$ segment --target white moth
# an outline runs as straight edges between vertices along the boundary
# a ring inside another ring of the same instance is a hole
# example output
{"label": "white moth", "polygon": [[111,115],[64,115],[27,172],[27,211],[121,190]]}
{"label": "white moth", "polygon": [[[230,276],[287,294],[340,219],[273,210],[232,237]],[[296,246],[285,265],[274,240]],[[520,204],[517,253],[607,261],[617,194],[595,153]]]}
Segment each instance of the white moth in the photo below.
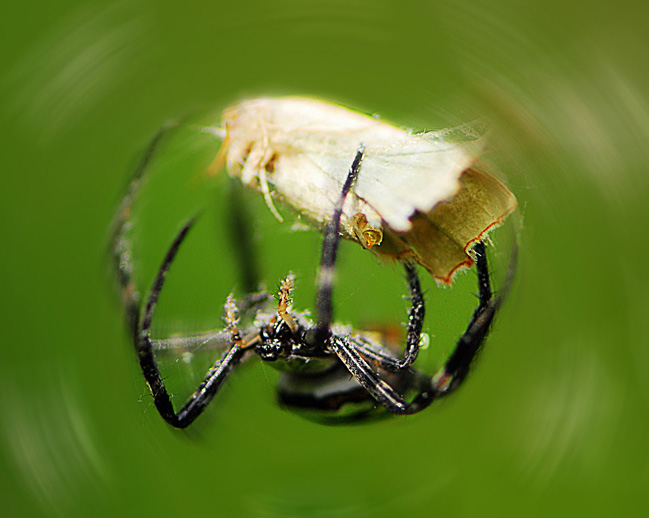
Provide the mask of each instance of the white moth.
{"label": "white moth", "polygon": [[423,266],[439,281],[449,283],[459,268],[473,264],[468,252],[472,243],[483,238],[486,232],[499,224],[516,206],[516,198],[499,180],[475,167],[484,145],[482,136],[468,127],[415,134],[374,118],[334,104],[313,99],[289,97],[247,100],[226,109],[223,115],[225,138],[211,170],[219,170],[224,165],[231,176],[239,177],[244,184],[262,191],[270,211],[281,220],[273,200],[289,205],[316,226],[321,227],[329,221],[358,148],[362,144],[365,150],[358,179],[345,204],[341,222],[343,234],[382,255],[417,262]]}

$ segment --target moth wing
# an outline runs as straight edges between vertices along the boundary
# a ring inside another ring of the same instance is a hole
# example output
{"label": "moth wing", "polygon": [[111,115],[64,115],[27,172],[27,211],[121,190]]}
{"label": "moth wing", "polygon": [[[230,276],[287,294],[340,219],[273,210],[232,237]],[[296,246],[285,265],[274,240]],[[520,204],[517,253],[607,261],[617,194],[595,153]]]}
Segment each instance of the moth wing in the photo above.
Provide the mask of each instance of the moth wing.
{"label": "moth wing", "polygon": [[310,159],[308,155],[301,153],[286,153],[278,156],[275,171],[268,180],[274,185],[276,190],[286,202],[294,207],[302,214],[320,223],[326,223],[333,213],[334,207],[342,188],[342,183],[335,175],[331,175],[319,164]]}
{"label": "moth wing", "polygon": [[[353,139],[343,138],[338,134],[327,143],[313,141],[308,145],[302,146],[299,155],[304,161],[316,165],[321,174],[333,179],[330,195],[334,201],[341,190],[357,148],[362,143],[366,146],[360,173],[353,192],[375,210],[394,231],[408,231],[411,227],[410,217],[417,211],[427,212],[440,202],[452,197],[460,188],[459,177],[476,160],[483,148],[483,140],[478,138],[464,142],[449,142],[445,140],[448,132],[432,132],[416,135],[399,131],[398,138],[387,145],[384,138],[373,138],[373,133],[355,134]],[[314,169],[313,180],[317,176]]]}
{"label": "moth wing", "polygon": [[451,198],[460,188],[459,177],[477,158],[482,146],[441,143],[433,143],[422,138],[417,137],[408,139],[388,149],[368,149],[355,189],[356,194],[367,201],[383,218],[391,229],[398,231],[408,231],[411,227],[410,219],[415,211],[427,212],[440,202]]}

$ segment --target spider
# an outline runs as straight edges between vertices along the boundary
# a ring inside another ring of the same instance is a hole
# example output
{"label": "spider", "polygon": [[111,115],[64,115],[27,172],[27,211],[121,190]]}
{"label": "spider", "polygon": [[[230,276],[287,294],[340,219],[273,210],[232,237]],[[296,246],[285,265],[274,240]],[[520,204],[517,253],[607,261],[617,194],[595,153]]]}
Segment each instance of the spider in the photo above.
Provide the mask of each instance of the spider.
{"label": "spider", "polygon": [[[433,377],[414,368],[420,345],[425,313],[424,297],[415,265],[406,261],[402,263],[408,283],[410,299],[405,346],[401,356],[397,356],[373,334],[361,332],[333,323],[333,282],[341,229],[341,216],[345,200],[362,170],[363,145],[357,150],[330,220],[324,229],[316,298],[316,318],[312,320],[306,312],[299,313],[291,310],[291,295],[295,278],[290,274],[282,281],[274,308],[272,295],[267,292],[248,292],[238,304],[231,294],[224,305],[224,330],[201,335],[178,338],[154,339],[151,332],[158,300],[177,253],[195,222],[195,218],[184,225],[173,241],[162,262],[143,307],[131,279],[131,254],[126,234],[129,226],[126,215],[145,166],[139,167],[122,207],[123,219],[114,237],[114,253],[140,366],[159,413],[166,422],[177,428],[186,428],[204,411],[230,374],[244,359],[256,355],[263,361],[272,362],[282,371],[278,387],[278,400],[288,409],[309,413],[328,423],[356,421],[383,414],[414,414],[428,407],[432,402],[453,392],[462,384],[488,332],[506,289],[496,296],[492,293],[485,244],[477,241],[472,250],[477,270],[478,304],[466,329],[446,362]],[[155,355],[156,351],[207,343],[214,342],[225,350],[207,372],[202,382],[179,410],[175,408],[160,371]],[[151,158],[158,134],[144,160],[144,164]]]}

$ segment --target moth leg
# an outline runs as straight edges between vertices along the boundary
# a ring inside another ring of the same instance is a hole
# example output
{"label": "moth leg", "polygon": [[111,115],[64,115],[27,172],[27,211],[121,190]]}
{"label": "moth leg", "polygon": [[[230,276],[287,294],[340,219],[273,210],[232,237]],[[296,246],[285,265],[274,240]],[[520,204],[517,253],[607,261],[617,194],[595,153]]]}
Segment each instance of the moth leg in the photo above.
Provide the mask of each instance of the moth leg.
{"label": "moth leg", "polygon": [[333,319],[333,303],[332,299],[333,291],[334,273],[340,236],[341,219],[345,200],[356,180],[359,173],[364,152],[364,147],[361,143],[358,149],[333,212],[332,218],[325,228],[318,280],[318,286],[316,298],[316,307],[317,321],[313,338],[316,344],[324,344],[331,335],[331,326]]}
{"label": "moth leg", "polygon": [[193,224],[192,220],[181,229],[173,242],[163,261],[152,286],[142,317],[137,326],[135,336],[136,349],[142,371],[153,396],[155,405],[161,416],[171,425],[178,428],[185,428],[197,418],[209,403],[234,367],[240,362],[247,349],[236,325],[236,306],[233,299],[229,297],[225,307],[225,319],[230,335],[231,346],[209,370],[198,388],[187,400],[181,409],[176,413],[155,359],[153,342],[151,338],[151,328],[159,296],[163,287],[166,275],[182,243]]}
{"label": "moth leg", "polygon": [[266,171],[265,165],[259,168],[259,177],[261,190],[267,205],[270,210],[275,217],[279,222],[283,222],[283,218],[276,208],[273,202],[271,194],[269,189]]}
{"label": "moth leg", "polygon": [[278,221],[282,222],[283,218],[279,213],[273,203],[268,184],[266,172],[274,167],[273,160],[273,154],[270,150],[267,136],[263,135],[261,139],[261,144],[253,146],[250,152],[242,165],[241,176],[241,180],[244,185],[253,185],[256,178],[268,208]]}

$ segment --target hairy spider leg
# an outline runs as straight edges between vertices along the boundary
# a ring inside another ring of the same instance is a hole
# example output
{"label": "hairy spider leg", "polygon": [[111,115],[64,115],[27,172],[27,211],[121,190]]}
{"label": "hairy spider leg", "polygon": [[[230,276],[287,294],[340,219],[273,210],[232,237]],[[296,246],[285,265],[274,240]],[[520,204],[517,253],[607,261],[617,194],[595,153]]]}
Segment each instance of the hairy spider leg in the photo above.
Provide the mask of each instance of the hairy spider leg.
{"label": "hairy spider leg", "polygon": [[[316,306],[318,321],[315,330],[315,343],[322,344],[331,337],[331,326],[333,319],[333,289],[335,266],[340,237],[341,219],[345,200],[356,181],[360,172],[365,149],[362,143],[358,149],[349,171],[333,213],[332,218],[325,228],[318,280],[318,289],[316,299]],[[416,269],[414,265],[404,262],[412,303],[409,313],[409,318],[406,347],[404,353],[403,359],[398,360],[383,354],[388,370],[401,370],[409,368],[417,357],[425,313],[424,299]]]}
{"label": "hairy spider leg", "polygon": [[453,352],[438,374],[432,378],[408,404],[396,391],[375,372],[364,357],[364,353],[346,337],[333,337],[330,346],[358,382],[382,405],[389,411],[396,414],[411,414],[421,411],[438,398],[449,394],[458,388],[467,376],[470,366],[485,338],[492,322],[497,308],[502,301],[502,297],[494,297],[491,291],[487,261],[484,244],[480,242],[473,247],[478,274],[479,303],[465,332],[459,340]]}
{"label": "hairy spider leg", "polygon": [[408,322],[406,346],[403,358],[398,364],[398,370],[402,370],[410,367],[415,360],[418,354],[425,314],[425,308],[424,299],[416,267],[412,264],[405,262],[403,264],[406,271],[410,291],[411,303],[411,307],[409,311]]}
{"label": "hairy spider leg", "polygon": [[[130,178],[115,219],[110,241],[112,248],[111,252],[117,273],[128,323],[132,333],[137,328],[141,303],[140,293],[136,289],[132,279],[132,248],[128,234],[131,228],[130,221],[133,204],[145,174],[160,148],[161,141],[174,129],[179,127],[178,121],[169,121],[160,128],[147,145]],[[235,255],[235,262],[239,266],[242,285],[244,293],[254,293],[259,288],[259,269],[253,244],[251,226],[248,214],[244,209],[245,200],[242,187],[238,181],[232,179],[227,197],[229,205],[230,225],[228,226]]]}
{"label": "hairy spider leg", "polygon": [[131,332],[135,332],[139,321],[140,303],[140,294],[135,287],[132,277],[132,247],[128,234],[130,230],[130,219],[133,203],[144,175],[159,148],[160,141],[168,134],[170,130],[178,126],[176,122],[171,121],[160,128],[148,144],[141,158],[137,164],[128,182],[126,193],[122,199],[113,225],[113,229],[110,241],[112,248],[111,252],[117,273],[127,319]]}
{"label": "hairy spider leg", "polygon": [[[327,372],[312,381],[318,384],[318,391],[305,391],[300,389],[300,384],[292,385],[289,376],[285,378],[278,393],[280,401],[292,408],[317,411],[321,410],[334,412],[349,404],[353,405],[377,400],[376,393],[390,390],[395,394],[399,391],[410,393],[418,391],[430,382],[431,377],[409,367],[417,355],[424,318],[424,300],[415,266],[404,263],[408,277],[412,304],[409,314],[406,351],[403,359],[398,359],[387,347],[362,334],[353,333],[343,337],[332,334],[327,347],[342,360],[334,370]],[[329,424],[339,424],[353,422],[380,416],[374,408],[358,408],[352,413],[321,415],[314,414],[310,417]],[[344,362],[344,353],[336,347],[342,339],[353,352],[352,355],[367,365],[367,377],[363,379],[363,373],[361,369],[350,367],[350,361]],[[382,376],[375,373],[366,361],[384,372]],[[367,389],[369,383],[372,387],[371,391]],[[391,387],[385,380],[390,379]]]}
{"label": "hairy spider leg", "polygon": [[317,322],[314,335],[315,343],[320,345],[325,343],[331,335],[331,326],[333,319],[333,287],[336,262],[340,236],[341,219],[345,200],[356,180],[359,173],[364,152],[364,145],[360,144],[344,184],[330,221],[325,228],[321,258],[318,277],[318,284],[316,298],[316,306]]}
{"label": "hairy spider leg", "polygon": [[163,287],[166,276],[181,244],[194,223],[193,219],[184,226],[173,242],[160,267],[150,292],[141,321],[137,329],[135,338],[136,348],[141,368],[153,396],[156,407],[163,418],[171,425],[178,428],[185,428],[199,416],[212,399],[233,368],[239,363],[247,350],[236,323],[236,305],[233,298],[229,296],[225,308],[225,322],[230,334],[232,344],[208,371],[198,388],[187,400],[180,410],[176,413],[155,360],[150,332],[159,295]]}
{"label": "hairy spider leg", "polygon": [[415,266],[410,263],[402,263],[406,270],[410,291],[411,306],[409,313],[406,347],[401,360],[395,354],[384,346],[366,338],[362,334],[349,337],[350,346],[354,348],[365,358],[378,368],[391,372],[399,372],[410,368],[416,359],[420,346],[422,331],[425,315],[425,305],[418,275]]}
{"label": "hairy spider leg", "polygon": [[425,314],[425,307],[424,298],[419,279],[415,266],[404,261],[403,265],[406,271],[410,292],[411,306],[409,312],[406,344],[402,359],[397,358],[387,349],[360,336],[349,337],[350,346],[354,348],[363,356],[381,369],[392,372],[399,372],[410,368],[418,355]]}
{"label": "hairy spider leg", "polygon": [[456,347],[439,373],[435,376],[433,384],[434,390],[440,393],[451,392],[461,384],[468,374],[470,366],[478,351],[480,346],[485,338],[494,316],[498,300],[494,298],[492,293],[484,242],[479,242],[474,245],[473,250],[475,255],[479,290],[479,304],[474,312],[466,331],[457,343]]}

